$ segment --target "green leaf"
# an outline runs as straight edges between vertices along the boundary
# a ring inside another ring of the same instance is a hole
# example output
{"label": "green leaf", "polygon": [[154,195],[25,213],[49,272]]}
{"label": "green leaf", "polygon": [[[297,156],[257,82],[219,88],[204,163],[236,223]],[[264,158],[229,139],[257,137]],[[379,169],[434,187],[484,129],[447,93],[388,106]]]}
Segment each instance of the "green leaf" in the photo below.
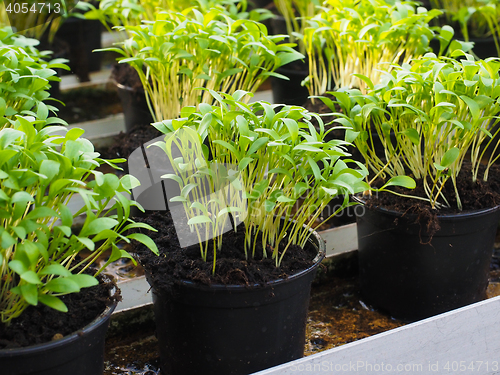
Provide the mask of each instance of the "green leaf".
{"label": "green leaf", "polygon": [[287,118],[282,118],[282,120],[287,127],[288,130],[291,136],[293,142],[297,141],[299,128],[297,122],[297,121]]}
{"label": "green leaf", "polygon": [[268,171],[269,174],[282,174],[286,176],[291,180],[293,181],[293,177],[290,171],[287,169],[279,167],[280,168],[274,168]]}
{"label": "green leaf", "polygon": [[454,148],[449,149],[442,157],[440,165],[444,168],[448,168],[458,157],[460,153],[460,150],[456,147],[452,147]]}
{"label": "green leaf", "polygon": [[188,225],[198,224],[207,223],[212,223],[212,220],[208,217],[204,215],[198,215],[188,220]]}
{"label": "green leaf", "polygon": [[21,226],[17,227],[11,227],[12,231],[16,234],[18,238],[22,240],[26,238],[27,232],[25,228]]}
{"label": "green leaf", "polygon": [[249,157],[253,154],[254,154],[263,146],[269,141],[269,138],[265,137],[257,139],[255,142],[254,141],[248,150],[246,154],[247,157]]}
{"label": "green leaf", "polygon": [[195,183],[190,183],[188,184],[182,188],[181,192],[181,196],[187,198],[191,191],[199,186]]}
{"label": "green leaf", "polygon": [[29,202],[33,202],[34,200],[34,198],[28,193],[24,191],[19,191],[14,194],[11,199],[11,203],[23,202],[24,203]]}
{"label": "green leaf", "polygon": [[292,149],[295,150],[301,150],[308,151],[316,153],[317,152],[323,152],[323,150],[317,147],[316,147],[309,145],[303,144],[299,144]]}
{"label": "green leaf", "polygon": [[48,282],[45,286],[47,290],[58,293],[64,293],[66,294],[71,293],[75,293],[80,291],[79,285],[68,277],[58,277]]}
{"label": "green leaf", "polygon": [[358,78],[364,82],[366,83],[367,87],[371,88],[370,89],[370,90],[374,90],[374,85],[370,78],[364,75],[355,73],[351,75],[354,76]]}
{"label": "green leaf", "polygon": [[41,294],[38,296],[38,300],[42,303],[56,310],[64,313],[68,312],[68,309],[64,303],[57,297],[51,295],[45,294]]}
{"label": "green leaf", "polygon": [[254,161],[254,159],[250,157],[245,157],[241,159],[239,163],[238,168],[241,171],[243,171],[248,165],[249,164]]}
{"label": "green leaf", "polygon": [[222,140],[214,140],[213,143],[218,144],[226,148],[231,152],[236,155],[238,155],[238,153],[234,146],[227,142]]}
{"label": "green leaf", "polygon": [[269,200],[266,200],[264,203],[266,213],[267,212],[271,212],[274,208],[276,206],[276,202],[273,202]]}
{"label": "green leaf", "polygon": [[47,106],[42,102],[39,102],[38,105],[37,113],[37,117],[42,120],[48,119],[47,118],[49,113],[48,110]]}
{"label": "green leaf", "polygon": [[228,69],[222,73],[221,77],[224,78],[228,77],[235,74],[242,72],[244,70],[241,68],[230,68],[232,69]]}
{"label": "green leaf", "polygon": [[84,288],[94,286],[99,284],[98,280],[94,277],[90,275],[84,274],[74,274],[70,276],[67,277],[76,283],[80,288]]}
{"label": "green leaf", "polygon": [[381,189],[388,188],[386,187],[393,186],[398,186],[410,189],[414,189],[416,187],[416,183],[411,177],[405,176],[395,176],[390,179]]}
{"label": "green leaf", "polygon": [[332,189],[324,187],[321,188],[325,191],[325,192],[331,196],[336,196],[338,193],[338,189]]}
{"label": "green leaf", "polygon": [[9,262],[9,268],[18,274],[21,275],[28,271],[28,267],[21,261],[19,260],[13,260]]}
{"label": "green leaf", "polygon": [[41,206],[34,209],[26,215],[27,220],[28,219],[36,219],[44,217],[53,217],[51,218],[59,217],[59,215],[57,212],[50,208],[45,206]]}
{"label": "green leaf", "polygon": [[186,106],[181,109],[180,118],[188,117],[192,114],[196,112],[196,107],[192,106]]}
{"label": "green leaf", "polygon": [[32,284],[21,285],[20,288],[21,294],[26,301],[27,302],[31,305],[36,306],[38,302],[38,290],[36,285]]}
{"label": "green leaf", "polygon": [[402,133],[406,135],[414,145],[418,145],[420,141],[420,137],[418,132],[416,129],[412,128],[407,128],[409,129],[405,129]]}
{"label": "green leaf", "polygon": [[42,183],[47,184],[52,181],[52,180],[59,172],[60,167],[60,163],[56,161],[52,160],[43,160],[40,165],[40,173],[46,176],[47,178],[48,179],[44,179]]}
{"label": "green leaf", "polygon": [[4,249],[6,249],[13,245],[17,243],[17,241],[6,231],[4,231],[1,236],[1,247]]}
{"label": "green leaf", "polygon": [[197,209],[201,211],[202,213],[207,214],[208,214],[207,207],[200,202],[194,201],[196,202],[191,203],[190,208],[193,209]]}
{"label": "green leaf", "polygon": [[54,228],[54,231],[57,231],[63,233],[66,237],[70,237],[72,234],[72,232],[71,227],[63,225],[59,225]]}
{"label": "green leaf", "polygon": [[77,240],[82,244],[88,249],[92,251],[95,249],[95,243],[90,239],[88,237],[76,236]]}
{"label": "green leaf", "polygon": [[[120,254],[121,258],[123,258],[130,259],[136,267],[137,263],[137,262],[133,256],[131,255],[126,251],[122,249],[120,249]],[[157,253],[156,255],[158,255]]]}
{"label": "green leaf", "polygon": [[307,156],[307,160],[313,171],[314,176],[316,179],[317,180],[324,180],[324,179],[321,175],[320,169],[316,162],[309,156]]}
{"label": "green leaf", "polygon": [[182,178],[175,174],[165,174],[161,176],[161,178],[175,180],[173,181],[177,182],[181,187],[183,184]]}
{"label": "green leaf", "polygon": [[292,203],[296,201],[296,200],[289,198],[283,195],[282,195],[277,198],[278,203],[279,202],[286,203]]}
{"label": "green leaf", "polygon": [[86,237],[91,235],[96,234],[105,229],[110,229],[114,227],[120,223],[116,220],[111,218],[105,217],[101,217],[103,218],[98,218],[91,221],[87,225],[87,221],[79,234],[82,237]]}
{"label": "green leaf", "polygon": [[6,150],[0,150],[0,166],[4,165],[7,162],[13,157],[18,155],[20,153],[16,150],[8,149]]}
{"label": "green leaf", "polygon": [[137,228],[142,228],[150,230],[154,232],[156,232],[158,231],[149,225],[144,223],[140,223],[140,222],[138,223],[133,223],[129,224],[123,228],[123,231],[128,231],[126,230]]}
{"label": "green leaf", "polygon": [[63,226],[71,227],[73,222],[73,215],[71,211],[66,205],[62,204],[60,204],[58,208],[59,208],[60,214],[60,218]]}
{"label": "green leaf", "polygon": [[477,121],[479,118],[480,114],[480,110],[479,106],[474,99],[472,99],[464,95],[461,95],[460,98],[466,103],[469,108],[469,109],[474,121]]}
{"label": "green leaf", "polygon": [[159,255],[159,252],[157,247],[153,240],[149,237],[144,234],[140,233],[133,233],[129,235],[128,234],[127,238],[135,240],[143,244],[149,248],[155,255]]}
{"label": "green leaf", "polygon": [[42,283],[39,278],[37,274],[34,271],[30,270],[25,272],[21,275],[21,279],[22,279],[31,284],[40,284]]}
{"label": "green leaf", "polygon": [[172,197],[169,201],[174,203],[177,202],[187,202],[189,201],[185,198],[181,196],[175,196],[177,197]]}
{"label": "green leaf", "polygon": [[71,272],[63,266],[57,263],[52,263],[54,264],[50,264],[43,268],[40,272],[41,275],[56,275],[65,277],[67,276],[71,276]]}
{"label": "green leaf", "polygon": [[24,136],[24,133],[18,130],[17,130],[10,128],[5,128],[0,131],[0,147],[1,149],[5,149],[10,145],[16,140],[19,138]]}
{"label": "green leaf", "polygon": [[447,25],[443,25],[441,28],[440,32],[440,36],[444,38],[447,41],[451,41],[454,35],[454,30],[451,26]]}

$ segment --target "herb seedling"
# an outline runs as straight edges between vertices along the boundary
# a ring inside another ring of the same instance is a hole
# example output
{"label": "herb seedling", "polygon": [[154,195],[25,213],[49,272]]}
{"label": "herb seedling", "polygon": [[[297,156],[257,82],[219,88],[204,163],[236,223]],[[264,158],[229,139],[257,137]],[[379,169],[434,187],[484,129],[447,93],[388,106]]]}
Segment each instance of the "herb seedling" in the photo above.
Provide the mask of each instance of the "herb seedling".
{"label": "herb seedling", "polygon": [[201,103],[212,103],[213,99],[209,93],[197,88],[203,88],[221,91],[231,94],[240,89],[254,92],[268,76],[286,78],[274,72],[280,66],[303,57],[288,43],[278,43],[283,40],[283,36],[269,36],[265,26],[258,22],[246,19],[233,20],[223,11],[217,8],[213,8],[205,15],[194,9],[182,13],[167,11],[158,13],[155,21],[126,29],[133,36],[124,42],[121,49],[117,48],[111,49],[124,55],[119,63],[128,63],[136,69],[143,84],[153,117],[157,121],[179,117],[182,106],[192,106]]}
{"label": "herb seedling", "polygon": [[[80,289],[97,284],[96,277],[82,273],[106,250],[111,249],[111,256],[98,273],[111,262],[123,257],[130,257],[126,251],[118,248],[117,244],[135,239],[157,252],[156,247],[149,237],[139,233],[128,233],[128,230],[138,227],[153,229],[147,225],[136,223],[130,219],[130,206],[136,204],[121,194],[136,186],[137,180],[129,175],[119,178],[114,174],[104,174],[94,169],[104,163],[111,164],[124,160],[107,161],[100,159],[89,141],[81,137],[84,131],[77,128],[70,129],[60,126],[45,126],[44,120],[28,117],[17,116],[11,128],[0,129],[0,277],[2,281],[0,289],[0,316],[3,323],[8,323],[21,314],[30,305],[41,303],[60,311],[68,311],[59,297],[69,293],[78,293]],[[81,197],[83,204],[76,212],[69,211],[68,203],[76,194]],[[76,217],[81,214],[86,215],[83,227],[77,231],[71,227]],[[89,250],[90,254],[83,259],[79,258],[83,250]],[[64,135],[52,135],[56,132],[64,132]]]}
{"label": "herb seedling", "polygon": [[448,23],[458,23],[463,38],[467,41],[471,38],[482,38],[493,37],[498,56],[500,56],[500,44],[499,46],[500,30],[499,22],[500,20],[500,2],[496,0],[430,0],[433,7],[443,10]]}
{"label": "herb seedling", "polygon": [[[485,160],[486,168],[482,178],[487,181],[489,171],[494,161],[500,157],[497,153],[499,142],[496,137],[499,133],[500,91],[499,60],[492,58],[485,61],[475,61],[472,55],[456,50],[450,57],[437,57],[433,54],[428,54],[407,64],[393,67],[392,73],[386,73],[381,84],[375,85],[367,77],[363,77],[368,84],[368,93],[364,94],[355,89],[332,92],[343,111],[335,121],[346,127],[346,138],[353,141],[362,154],[375,179],[411,175],[424,187],[426,198],[418,198],[428,201],[432,208],[450,207],[449,198],[443,194],[444,184],[453,184],[458,209],[462,209],[460,195],[455,182],[467,155],[472,165],[471,181],[475,182],[479,177],[481,162]],[[377,155],[373,142],[377,136],[384,148],[384,155]],[[327,98],[322,99],[333,109],[334,103]],[[488,157],[487,148],[492,148],[493,152]],[[462,57],[459,62],[455,57]]]}
{"label": "herb seedling", "polygon": [[[202,258],[206,260],[209,240],[213,241],[214,254],[213,273],[216,266],[216,253],[221,251],[224,227],[233,225],[235,230],[245,230],[245,257],[250,258],[255,256],[257,238],[260,233],[263,248],[273,248],[272,257],[278,267],[290,244],[304,246],[311,233],[311,227],[329,201],[336,196],[344,196],[344,204],[332,216],[350,204],[347,195],[363,191],[368,187],[363,180],[368,173],[361,163],[350,160],[345,148],[347,142],[340,140],[325,141],[326,131],[319,116],[301,107],[274,105],[264,102],[246,104],[245,96],[250,93],[238,90],[232,95],[207,90],[210,95],[215,98],[217,105],[201,103],[198,108],[184,107],[178,120],[167,120],[153,125],[167,135],[164,142],[156,142],[153,146],[161,147],[167,154],[174,172],[163,176],[178,182],[181,194],[170,201],[181,203],[186,215],[187,224],[197,236]],[[286,243],[284,252],[278,253],[280,243]],[[320,123],[317,128],[310,122],[314,118]],[[244,223],[244,227],[239,227],[238,223]]]}
{"label": "herb seedling", "polygon": [[49,116],[50,112],[55,113],[58,109],[46,103],[49,99],[49,90],[52,83],[60,80],[56,75],[55,68],[69,69],[64,63],[65,59],[55,59],[47,62],[50,56],[48,52],[41,52],[36,49],[39,41],[14,34],[8,27],[0,29],[0,64],[3,68],[0,72],[0,128],[11,126],[17,114],[36,116],[44,120],[46,124],[63,123],[59,118]]}
{"label": "herb seedling", "polygon": [[364,93],[367,85],[361,77],[369,77],[372,82],[378,83],[383,71],[392,69],[392,64],[407,63],[412,59],[431,51],[430,42],[435,36],[441,43],[440,54],[442,54],[453,36],[453,28],[444,26],[442,30],[435,30],[428,23],[442,13],[436,9],[428,11],[421,7],[416,8],[412,2],[377,0],[328,0],[324,2],[327,9],[308,20],[308,27],[305,28],[303,38],[309,61],[309,80],[306,84],[311,95],[322,95],[328,90],[337,89],[341,87],[358,88]]}

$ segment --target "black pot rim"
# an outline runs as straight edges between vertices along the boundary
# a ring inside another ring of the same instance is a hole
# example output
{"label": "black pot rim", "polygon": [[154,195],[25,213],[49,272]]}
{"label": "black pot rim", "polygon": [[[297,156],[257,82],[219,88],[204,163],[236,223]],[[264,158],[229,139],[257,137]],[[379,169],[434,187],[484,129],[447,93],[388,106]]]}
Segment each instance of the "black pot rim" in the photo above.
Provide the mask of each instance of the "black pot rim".
{"label": "black pot rim", "polygon": [[122,90],[131,92],[135,93],[137,92],[144,93],[146,92],[142,89],[135,89],[129,86],[124,85],[113,80],[113,81],[117,88]]}
{"label": "black pot rim", "polygon": [[242,292],[251,289],[256,289],[270,286],[274,287],[280,284],[286,283],[296,279],[314,270],[325,257],[326,255],[326,246],[325,242],[316,231],[311,228],[307,228],[311,233],[312,237],[309,237],[315,239],[318,245],[318,253],[313,260],[314,264],[307,268],[296,273],[285,279],[283,278],[270,281],[263,285],[258,283],[251,285],[231,285],[217,284],[205,285],[186,280],[178,280],[183,286],[197,289],[216,290],[227,290],[235,292],[241,291]]}
{"label": "black pot rim", "polygon": [[[97,316],[94,320],[84,327],[62,338],[57,340],[25,347],[18,348],[4,349],[0,350],[0,353],[21,356],[30,354],[42,350],[46,350],[49,348],[55,348],[69,344],[77,340],[100,325],[103,324],[107,317],[110,317],[119,302],[115,300],[112,304],[108,305],[102,313]],[[110,296],[113,296],[117,290],[116,286],[110,290]]]}
{"label": "black pot rim", "polygon": [[[277,71],[275,72],[281,73],[279,72],[286,74],[298,75],[302,76],[304,75],[308,76],[309,74],[308,61],[306,60],[296,60],[288,64],[281,66],[275,70]],[[290,64],[298,64],[298,62],[301,62],[304,67],[304,69],[303,70],[299,70],[287,67]]]}
{"label": "black pot rim", "polygon": [[[448,214],[438,214],[437,217],[438,220],[465,220],[470,218],[475,217],[486,215],[500,210],[500,204],[494,207],[475,210],[465,211],[460,213]],[[391,216],[402,217],[415,218],[418,216],[415,214],[407,214],[403,212],[399,211],[392,210],[382,207],[378,206],[373,208],[373,210],[379,211]],[[358,196],[352,195],[351,198],[358,203],[366,207],[366,203],[363,199]]]}

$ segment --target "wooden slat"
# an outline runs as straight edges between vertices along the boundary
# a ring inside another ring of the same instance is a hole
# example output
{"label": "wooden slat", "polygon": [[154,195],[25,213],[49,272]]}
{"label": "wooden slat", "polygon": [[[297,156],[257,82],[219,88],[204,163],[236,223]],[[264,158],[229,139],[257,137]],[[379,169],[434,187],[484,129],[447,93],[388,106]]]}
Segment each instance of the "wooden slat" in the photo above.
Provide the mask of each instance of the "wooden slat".
{"label": "wooden slat", "polygon": [[140,276],[142,277],[137,277],[130,280],[122,281],[117,284],[120,289],[122,298],[114,312],[116,313],[136,308],[147,305],[152,303],[152,292],[150,291],[150,287],[146,280],[144,276]]}
{"label": "wooden slat", "polygon": [[500,374],[500,330],[498,326],[500,319],[500,296],[475,304],[408,325],[279,366],[256,373],[260,375],[287,375],[338,374],[350,373],[363,374],[393,373],[410,374]]}
{"label": "wooden slat", "polygon": [[329,257],[357,250],[357,230],[356,223],[350,224],[318,232],[322,239],[326,241],[326,256]]}

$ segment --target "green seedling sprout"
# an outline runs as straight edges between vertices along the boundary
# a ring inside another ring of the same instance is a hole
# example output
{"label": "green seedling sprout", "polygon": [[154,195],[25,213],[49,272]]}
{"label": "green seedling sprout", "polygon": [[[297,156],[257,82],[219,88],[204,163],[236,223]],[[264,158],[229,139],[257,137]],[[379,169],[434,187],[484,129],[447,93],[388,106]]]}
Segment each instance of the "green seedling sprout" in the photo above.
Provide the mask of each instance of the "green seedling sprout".
{"label": "green seedling sprout", "polygon": [[203,88],[225,92],[231,94],[240,89],[254,92],[268,76],[284,77],[274,72],[280,66],[303,57],[287,43],[279,43],[285,37],[268,35],[266,27],[261,23],[247,19],[234,20],[220,9],[214,8],[204,15],[194,8],[185,13],[167,11],[158,13],[155,21],[126,29],[133,36],[124,42],[121,48],[111,49],[124,55],[119,63],[128,63],[136,69],[143,84],[153,117],[157,121],[179,117],[182,106],[193,106],[199,103],[212,103],[213,99],[207,92],[196,88]]}
{"label": "green seedling sprout", "polygon": [[132,36],[128,33],[128,27],[139,26],[144,21],[155,21],[158,11],[184,12],[189,12],[190,9],[196,9],[203,14],[208,13],[212,8],[216,8],[224,12],[230,17],[236,19],[243,18],[261,21],[272,16],[271,13],[263,9],[247,11],[247,0],[182,0],[178,1],[174,0],[101,0],[98,7],[88,2],[79,2],[77,7],[84,11],[83,17],[87,19],[99,20],[104,26],[115,38],[116,42],[120,42],[120,37],[116,35],[118,28],[125,27],[124,31],[128,37]]}
{"label": "green seedling sprout", "polygon": [[428,24],[442,12],[436,9],[428,11],[424,8],[415,6],[415,2],[403,1],[369,0],[328,0],[324,2],[325,9],[316,16],[308,20],[308,25],[304,30],[303,40],[309,61],[309,78],[306,84],[311,95],[322,95],[327,91],[343,87],[350,88],[359,88],[362,92],[366,92],[366,83],[361,77],[369,77],[373,83],[378,83],[384,71],[391,70],[393,64],[408,62],[412,59],[431,51],[430,42],[435,36],[441,43],[440,55],[444,52],[453,36],[453,29],[448,27],[441,30],[433,28]]}
{"label": "green seedling sprout", "polygon": [[274,3],[279,12],[285,20],[288,35],[290,43],[297,43],[299,52],[305,55],[306,51],[305,46],[302,42],[301,38],[296,35],[303,35],[307,22],[306,20],[311,18],[318,14],[322,10],[321,6],[321,1],[317,0],[275,0]]}
{"label": "green seedling sprout", "polygon": [[500,2],[497,0],[429,0],[434,8],[443,9],[447,22],[452,24],[457,22],[463,37],[467,42],[471,38],[484,38],[493,37],[498,56],[500,56],[500,46],[499,42],[500,34],[500,28],[499,24],[500,18]]}
{"label": "green seedling sprout", "polygon": [[[449,57],[437,57],[433,54],[428,54],[407,64],[393,67],[392,73],[386,73],[382,82],[376,86],[365,76],[369,92],[365,94],[356,89],[344,90],[330,93],[337,99],[331,102],[328,98],[321,99],[333,109],[336,101],[344,113],[337,113],[335,122],[344,126],[346,130],[346,139],[354,142],[366,161],[367,168],[372,172],[373,178],[370,183],[380,176],[385,180],[410,176],[421,182],[427,198],[418,198],[428,201],[432,208],[450,207],[450,197],[443,193],[444,184],[453,184],[458,209],[463,209],[456,183],[456,179],[467,156],[472,165],[471,181],[475,182],[479,177],[481,162],[485,162],[486,169],[482,179],[487,180],[490,167],[500,157],[497,152],[499,143],[496,137],[500,131],[498,127],[500,104],[500,79],[499,75],[500,61],[496,58],[478,61],[471,55],[458,50]],[[375,134],[383,146],[384,154],[380,155],[375,150]],[[488,149],[493,149],[489,156]]]}
{"label": "green seedling sprout", "polygon": [[57,112],[57,108],[51,105],[49,90],[52,83],[60,80],[55,69],[59,68],[69,70],[68,66],[64,64],[67,60],[61,59],[50,60],[49,52],[42,52],[37,50],[38,40],[14,34],[9,27],[0,28],[0,64],[3,68],[0,72],[0,128],[11,127],[16,120],[16,115],[26,115],[35,116],[45,121],[44,124],[61,124],[63,120],[49,115]]}
{"label": "green seedling sprout", "polygon": [[[29,306],[41,303],[63,312],[68,310],[59,297],[69,293],[78,293],[80,289],[97,284],[96,277],[82,273],[110,248],[111,254],[107,262],[98,270],[97,275],[111,262],[123,257],[132,258],[125,250],[118,248],[117,243],[137,240],[157,252],[156,245],[144,234],[127,232],[131,229],[138,227],[154,230],[147,225],[136,223],[130,218],[130,207],[136,203],[122,196],[136,186],[138,181],[129,174],[120,178],[111,173],[105,174],[94,169],[104,163],[117,168],[114,163],[122,160],[107,161],[99,158],[91,143],[81,136],[84,131],[78,128],[68,129],[62,126],[41,126],[44,120],[18,115],[12,127],[0,130],[0,277],[2,281],[0,289],[0,316],[3,323],[8,323],[21,314]],[[84,203],[73,213],[68,207],[68,203],[75,194],[79,195]],[[75,218],[82,214],[86,215],[82,228],[76,232],[72,227]],[[85,249],[91,253],[79,258]],[[61,131],[64,135],[53,135]]]}
{"label": "green seedling sprout", "polygon": [[[166,135],[165,141],[157,142],[149,147],[160,147],[167,153],[174,171],[163,177],[178,182],[181,194],[170,199],[171,203],[182,204],[186,217],[186,223],[197,236],[202,258],[207,259],[208,239],[212,238],[214,251],[223,251],[221,234],[227,225],[245,231],[245,246],[243,250],[247,259],[256,256],[257,237],[260,233],[263,249],[272,248],[272,256],[278,268],[290,244],[304,246],[311,234],[310,230],[326,205],[334,196],[344,196],[344,203],[332,216],[350,204],[348,195],[363,191],[368,188],[364,180],[368,172],[361,163],[350,160],[345,148],[348,143],[342,140],[324,140],[327,133],[319,116],[300,107],[292,106],[272,105],[264,101],[246,104],[248,92],[238,90],[232,95],[206,90],[216,101],[216,105],[202,103],[197,107],[183,107],[180,119],[164,121],[152,124]],[[314,118],[320,123],[318,129],[310,122]],[[286,244],[283,252],[277,252],[281,242]],[[216,253],[212,270],[216,271]]]}

